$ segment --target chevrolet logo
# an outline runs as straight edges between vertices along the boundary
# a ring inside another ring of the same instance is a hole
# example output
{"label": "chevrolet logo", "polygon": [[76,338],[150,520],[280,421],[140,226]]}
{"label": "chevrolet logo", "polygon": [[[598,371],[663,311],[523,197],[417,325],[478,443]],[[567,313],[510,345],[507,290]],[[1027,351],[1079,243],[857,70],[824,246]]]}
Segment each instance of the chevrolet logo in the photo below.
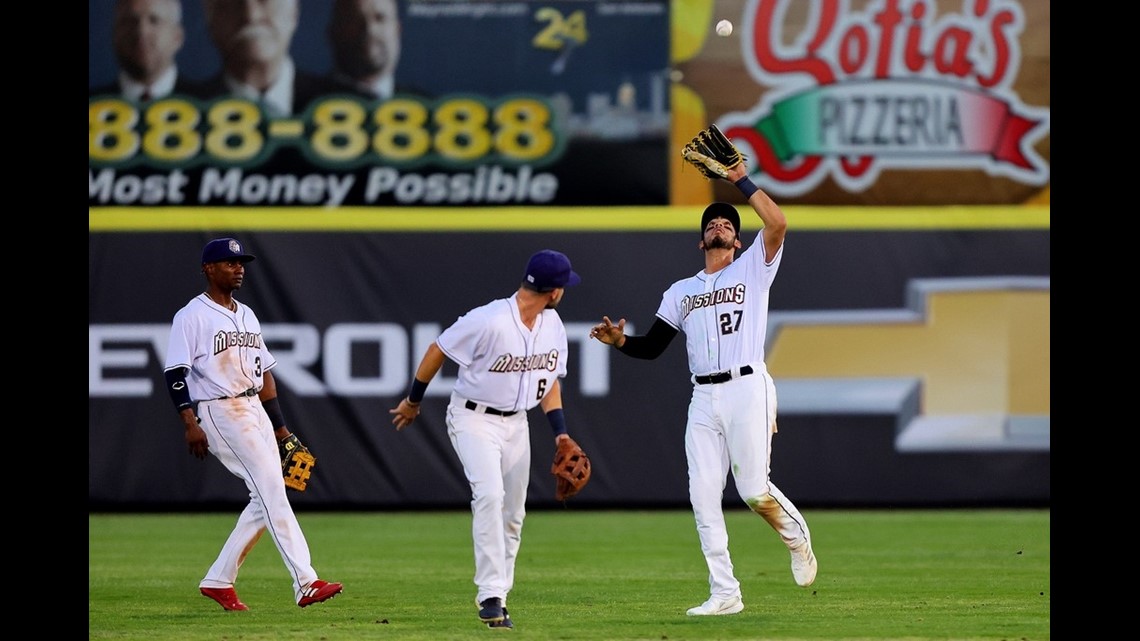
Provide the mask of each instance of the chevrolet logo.
{"label": "chevrolet logo", "polygon": [[906,309],[811,312],[774,312],[770,314],[765,361],[777,385],[780,414],[896,414],[899,421],[894,445],[901,452],[960,451],[1050,451],[1050,279],[1046,277],[915,279],[908,284]]}

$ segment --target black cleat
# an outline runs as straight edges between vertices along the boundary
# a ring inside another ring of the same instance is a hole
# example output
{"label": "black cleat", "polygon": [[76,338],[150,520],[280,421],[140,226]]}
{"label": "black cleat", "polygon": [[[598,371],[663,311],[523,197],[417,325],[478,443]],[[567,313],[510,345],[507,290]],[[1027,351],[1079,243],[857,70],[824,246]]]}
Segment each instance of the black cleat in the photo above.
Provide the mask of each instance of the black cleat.
{"label": "black cleat", "polygon": [[482,622],[490,624],[504,622],[505,616],[501,598],[496,597],[491,597],[479,603],[480,607],[479,613],[479,617]]}
{"label": "black cleat", "polygon": [[506,608],[504,606],[503,611],[503,620],[498,622],[491,622],[487,624],[490,629],[513,629],[513,624]]}

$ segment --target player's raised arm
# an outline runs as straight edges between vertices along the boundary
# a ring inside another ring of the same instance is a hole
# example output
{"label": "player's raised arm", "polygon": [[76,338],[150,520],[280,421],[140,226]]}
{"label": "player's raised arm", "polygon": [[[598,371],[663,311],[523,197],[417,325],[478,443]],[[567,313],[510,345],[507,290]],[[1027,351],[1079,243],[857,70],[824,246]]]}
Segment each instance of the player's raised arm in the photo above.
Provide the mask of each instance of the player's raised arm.
{"label": "player's raised arm", "polygon": [[750,206],[754,209],[764,224],[761,234],[764,241],[765,255],[770,261],[783,242],[787,227],[786,217],[779,206],[761,189],[751,182],[743,162],[733,167],[728,169],[728,175],[725,179],[733,183],[746,197]]}
{"label": "player's raised arm", "polygon": [[709,179],[721,179],[732,183],[743,193],[749,204],[757,213],[765,225],[762,231],[766,259],[771,260],[782,244],[786,230],[786,220],[782,211],[770,197],[756,186],[749,178],[745,158],[727,136],[714,124],[699,132],[682,149],[682,157]]}

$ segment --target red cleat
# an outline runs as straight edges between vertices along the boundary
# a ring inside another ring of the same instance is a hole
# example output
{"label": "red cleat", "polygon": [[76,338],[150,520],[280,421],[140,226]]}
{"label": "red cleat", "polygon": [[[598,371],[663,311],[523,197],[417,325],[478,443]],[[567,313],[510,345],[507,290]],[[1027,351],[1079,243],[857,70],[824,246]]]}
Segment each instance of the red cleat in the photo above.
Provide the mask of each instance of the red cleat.
{"label": "red cleat", "polygon": [[302,596],[298,604],[299,607],[303,608],[315,603],[319,603],[327,600],[338,594],[342,591],[343,587],[342,583],[332,583],[322,580],[315,580],[306,588],[302,592]]}
{"label": "red cleat", "polygon": [[224,610],[231,611],[244,611],[249,610],[248,606],[239,600],[234,588],[204,588],[200,588],[201,594],[212,599],[222,606]]}

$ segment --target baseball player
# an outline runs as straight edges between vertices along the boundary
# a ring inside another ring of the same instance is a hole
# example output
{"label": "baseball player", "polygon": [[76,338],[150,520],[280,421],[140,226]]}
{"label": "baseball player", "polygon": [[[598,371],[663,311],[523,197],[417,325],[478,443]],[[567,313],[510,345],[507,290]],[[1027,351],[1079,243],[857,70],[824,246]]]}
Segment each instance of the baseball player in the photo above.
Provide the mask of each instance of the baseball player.
{"label": "baseball player", "polygon": [[702,604],[686,610],[691,616],[736,614],[744,609],[739,582],[733,574],[722,504],[727,472],[731,471],[742,500],[776,530],[791,553],[791,571],[798,586],[811,586],[818,570],[808,527],[799,511],[769,479],[772,436],[776,431],[776,392],[763,360],[770,289],[781,261],[787,219],[773,200],[749,180],[743,162],[729,170],[727,179],[734,182],[764,223],[759,241],[734,260],[739,241],[740,218],[734,205],[715,201],[702,212],[700,249],[704,252],[705,268],[695,275],[675,282],[664,294],[652,326],[644,336],[625,336],[623,317],[615,326],[607,316],[591,329],[590,336],[634,358],[653,359],[661,355],[679,331],[684,331],[693,390],[688,412],[685,439],[690,498],[701,546],[709,571],[710,598]]}
{"label": "baseball player", "polygon": [[234,238],[217,238],[204,246],[200,265],[206,280],[206,289],[175,314],[171,329],[164,371],[168,391],[185,427],[185,438],[191,454],[202,460],[209,451],[231,472],[245,482],[251,497],[219,555],[200,583],[200,592],[218,603],[226,610],[248,610],[233,587],[243,560],[265,531],[270,534],[292,578],[295,601],[301,608],[327,600],[342,591],[342,584],[320,580],[311,564],[309,547],[286,494],[277,440],[290,437],[277,397],[276,383],[270,370],[277,364],[262,338],[261,326],[254,312],[232,296],[243,285],[246,263],[256,259]]}
{"label": "baseball player", "polygon": [[415,372],[409,394],[391,412],[396,430],[402,430],[418,416],[426,388],[442,366],[446,357],[460,366],[445,417],[448,434],[471,488],[476,596],[480,620],[493,628],[514,628],[505,604],[514,584],[515,564],[520,547],[531,462],[531,450],[527,411],[540,404],[552,428],[556,444],[568,437],[562,402],[560,379],[567,374],[568,345],[565,327],[556,310],[567,287],[579,284],[580,278],[564,253],[545,249],[530,257],[521,285],[512,296],[491,301],[462,315],[429,346]]}

